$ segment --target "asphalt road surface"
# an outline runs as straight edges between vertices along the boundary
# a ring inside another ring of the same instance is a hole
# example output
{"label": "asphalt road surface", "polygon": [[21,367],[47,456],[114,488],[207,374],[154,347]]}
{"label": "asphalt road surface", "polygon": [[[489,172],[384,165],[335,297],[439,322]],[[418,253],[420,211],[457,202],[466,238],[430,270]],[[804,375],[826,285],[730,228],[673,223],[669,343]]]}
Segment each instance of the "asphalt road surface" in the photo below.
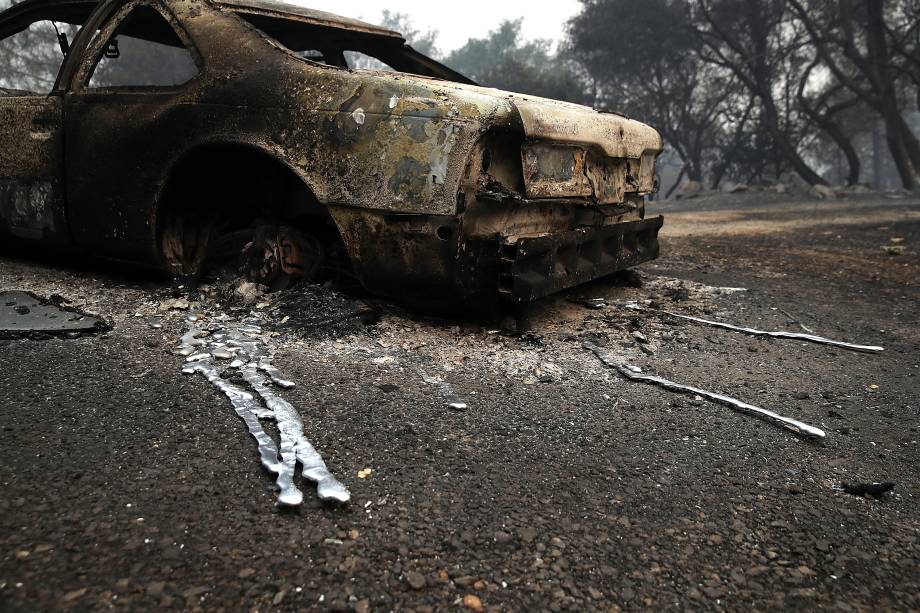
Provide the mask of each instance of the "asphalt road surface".
{"label": "asphalt road surface", "polygon": [[[920,384],[919,290],[920,201],[866,194],[829,202],[753,193],[663,204],[667,218],[661,260],[642,267],[642,288],[621,275],[532,307],[523,335],[489,323],[428,317],[377,301],[381,319],[370,325],[360,302],[315,288],[260,298],[245,311],[219,302],[220,287],[181,288],[95,268],[67,269],[5,257],[0,260],[0,290],[26,289],[107,319],[112,331],[74,338],[0,340],[0,611],[93,610],[571,611],[662,609],[762,609],[907,610],[920,608]],[[303,416],[306,435],[353,496],[346,506],[320,503],[311,484],[299,480],[307,501],[295,510],[278,509],[272,476],[260,467],[256,446],[225,397],[199,375],[181,374],[185,358],[174,353],[192,311],[208,326],[251,312],[262,319],[278,367],[298,386],[280,392]],[[820,442],[706,400],[624,380],[581,346],[586,339],[603,346],[613,357],[669,379],[724,393],[824,429],[828,436]],[[879,356],[795,341],[756,338],[672,319],[662,309],[766,329],[811,330],[825,337],[886,347]],[[879,500],[843,493],[840,484],[891,481],[896,487]],[[470,407],[460,412],[447,408],[445,386],[425,381],[444,380]],[[599,297],[598,310],[577,303]]]}

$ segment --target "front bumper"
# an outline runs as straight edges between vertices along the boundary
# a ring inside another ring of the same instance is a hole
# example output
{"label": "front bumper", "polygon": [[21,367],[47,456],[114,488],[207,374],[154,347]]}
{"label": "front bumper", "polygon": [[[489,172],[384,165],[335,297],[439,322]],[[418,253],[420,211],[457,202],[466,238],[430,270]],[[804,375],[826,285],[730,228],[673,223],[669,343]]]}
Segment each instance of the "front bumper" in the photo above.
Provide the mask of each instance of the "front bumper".
{"label": "front bumper", "polygon": [[581,228],[564,232],[533,237],[505,238],[500,251],[500,268],[497,293],[504,299],[516,302],[531,301],[656,258],[660,250],[657,235],[663,224],[663,217],[658,217],[601,227]]}

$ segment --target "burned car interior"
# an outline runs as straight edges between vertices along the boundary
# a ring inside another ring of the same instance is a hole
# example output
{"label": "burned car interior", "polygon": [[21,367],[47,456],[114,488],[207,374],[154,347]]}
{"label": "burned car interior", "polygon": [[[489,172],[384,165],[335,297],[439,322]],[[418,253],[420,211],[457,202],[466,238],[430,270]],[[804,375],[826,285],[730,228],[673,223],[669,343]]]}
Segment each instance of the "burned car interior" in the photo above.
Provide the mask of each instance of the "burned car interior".
{"label": "burned car interior", "polygon": [[0,109],[10,126],[0,133],[0,145],[15,153],[0,160],[0,233],[16,248],[90,254],[190,277],[236,261],[259,283],[276,288],[329,275],[356,280],[366,291],[436,308],[458,309],[534,300],[657,257],[661,217],[645,218],[645,197],[656,191],[655,164],[662,140],[655,130],[634,120],[580,106],[486,88],[411,48],[398,32],[296,6],[258,0],[195,2],[188,0],[27,0],[0,16],[0,46],[17,33],[39,30],[56,54],[57,74],[44,77],[46,92],[35,91],[37,80],[4,78]]}

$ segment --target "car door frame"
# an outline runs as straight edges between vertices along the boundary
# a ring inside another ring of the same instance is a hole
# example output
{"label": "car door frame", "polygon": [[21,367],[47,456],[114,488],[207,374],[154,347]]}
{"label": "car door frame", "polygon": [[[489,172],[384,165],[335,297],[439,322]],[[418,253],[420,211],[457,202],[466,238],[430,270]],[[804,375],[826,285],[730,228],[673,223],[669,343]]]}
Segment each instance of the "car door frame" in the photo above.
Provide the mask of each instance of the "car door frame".
{"label": "car door frame", "polygon": [[[76,244],[101,255],[141,263],[159,265],[155,212],[156,196],[166,163],[150,153],[162,139],[154,139],[137,124],[136,117],[117,117],[121,107],[155,107],[181,95],[201,79],[204,69],[203,57],[192,38],[166,0],[109,0],[86,25],[87,35],[82,37],[71,62],[61,76],[61,86],[64,91],[65,131],[65,156],[72,171],[67,178],[68,210],[71,220],[71,233]],[[127,88],[93,88],[87,87],[106,44],[121,24],[138,6],[149,6],[162,15],[191,54],[198,72],[190,81],[177,86]],[[106,146],[91,146],[99,129],[106,132]],[[143,136],[130,139],[124,133],[140,131]],[[133,130],[118,130],[119,123],[122,127],[132,126]],[[112,172],[101,172],[107,166]],[[126,181],[129,172],[132,180]]]}

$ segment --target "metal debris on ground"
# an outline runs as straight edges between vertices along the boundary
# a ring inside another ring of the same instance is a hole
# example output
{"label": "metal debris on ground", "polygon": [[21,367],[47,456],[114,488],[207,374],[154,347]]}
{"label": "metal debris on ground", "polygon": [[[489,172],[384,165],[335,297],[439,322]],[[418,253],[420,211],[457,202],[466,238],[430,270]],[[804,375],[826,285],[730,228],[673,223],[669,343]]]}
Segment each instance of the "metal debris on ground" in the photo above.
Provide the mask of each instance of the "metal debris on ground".
{"label": "metal debris on ground", "polygon": [[605,365],[617,371],[627,379],[657,385],[676,393],[696,394],[710,400],[757,416],[764,417],[801,434],[818,438],[825,438],[826,434],[820,429],[791,418],[780,415],[772,411],[749,404],[735,398],[694,387],[673,382],[660,377],[642,374],[642,370],[635,366],[617,363],[608,353],[593,343],[585,342],[583,346],[594,353]]}
{"label": "metal debris on ground", "polygon": [[[278,503],[287,507],[302,504],[303,494],[293,482],[297,462],[301,464],[303,477],[316,483],[319,499],[346,502],[351,499],[348,489],[332,476],[322,458],[306,437],[302,419],[296,408],[275,393],[262,373],[266,374],[277,387],[292,388],[294,383],[284,378],[271,362],[272,354],[262,337],[262,329],[257,321],[247,320],[237,324],[218,325],[206,330],[192,326],[180,341],[179,353],[187,357],[183,372],[189,374],[200,373],[229,398],[235,410],[257,442],[263,466],[277,476]],[[274,419],[280,434],[280,449],[263,428],[260,419]],[[226,379],[235,372],[242,376],[255,395]]]}
{"label": "metal debris on ground", "polygon": [[870,483],[851,484],[845,483],[841,483],[841,489],[848,494],[859,496],[870,496],[879,499],[887,492],[893,489],[895,485],[893,482],[874,482]]}
{"label": "metal debris on ground", "polygon": [[107,327],[101,319],[73,310],[67,310],[52,302],[41,299],[30,293],[22,291],[7,291],[0,293],[0,334],[9,335],[20,335],[32,333],[54,334],[83,333],[93,333],[104,331]]}
{"label": "metal debris on ground", "polygon": [[463,411],[468,409],[469,405],[457,395],[450,384],[446,381],[439,377],[433,377],[429,376],[419,368],[419,373],[425,383],[436,386],[439,390],[442,397],[447,403],[448,408],[455,411]]}
{"label": "metal debris on ground", "polygon": [[742,327],[692,316],[683,315],[668,311],[660,311],[673,317],[756,336],[802,340],[814,343],[828,345],[861,352],[879,352],[884,351],[884,347],[853,344],[834,340],[810,334],[782,331],[764,331],[746,327]]}

